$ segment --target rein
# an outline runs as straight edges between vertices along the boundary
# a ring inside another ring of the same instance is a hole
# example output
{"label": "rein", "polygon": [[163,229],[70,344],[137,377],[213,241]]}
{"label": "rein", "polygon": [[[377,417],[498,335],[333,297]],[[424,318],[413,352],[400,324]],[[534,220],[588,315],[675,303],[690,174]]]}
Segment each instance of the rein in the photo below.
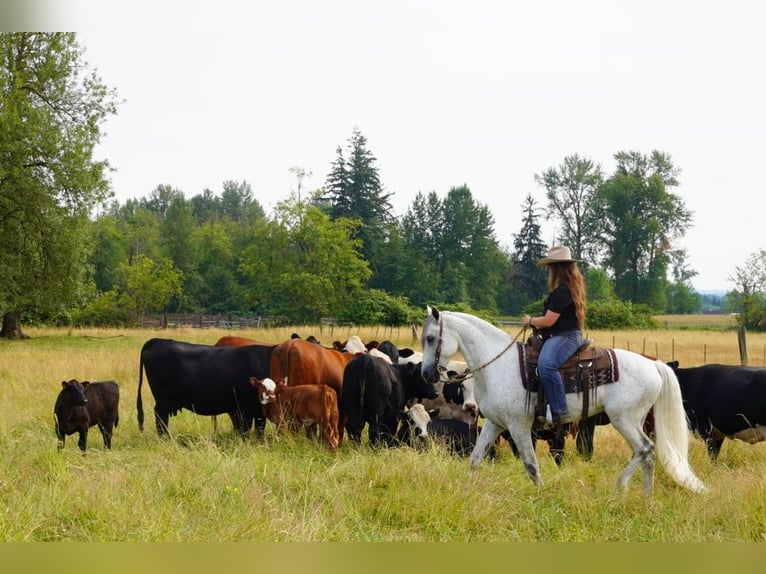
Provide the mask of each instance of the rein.
{"label": "rein", "polygon": [[[498,359],[513,346],[522,334],[526,333],[527,327],[525,324],[507,346],[491,359],[478,367],[474,369],[468,368],[462,373],[447,379],[449,383],[460,382],[472,377],[474,373],[485,368]],[[446,369],[446,367],[439,365],[442,347],[443,321],[442,317],[439,317],[439,337],[436,351],[435,352],[435,361],[437,366],[437,370],[442,374]]]}

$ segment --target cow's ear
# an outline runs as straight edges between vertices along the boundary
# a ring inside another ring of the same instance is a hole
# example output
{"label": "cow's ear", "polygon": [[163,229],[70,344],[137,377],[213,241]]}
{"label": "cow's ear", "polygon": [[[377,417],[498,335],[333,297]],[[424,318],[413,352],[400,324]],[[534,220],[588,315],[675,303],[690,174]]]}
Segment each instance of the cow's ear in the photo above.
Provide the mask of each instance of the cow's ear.
{"label": "cow's ear", "polygon": [[287,377],[284,377],[280,382],[279,384],[282,386],[288,386],[288,381]]}
{"label": "cow's ear", "polygon": [[65,389],[67,386],[67,381],[62,381],[61,383],[62,389]]}
{"label": "cow's ear", "polygon": [[88,381],[82,381],[81,384],[81,385],[86,388],[92,384]]}
{"label": "cow's ear", "polygon": [[428,411],[429,416],[432,418],[438,418],[439,411],[438,407],[437,409],[433,409]]}

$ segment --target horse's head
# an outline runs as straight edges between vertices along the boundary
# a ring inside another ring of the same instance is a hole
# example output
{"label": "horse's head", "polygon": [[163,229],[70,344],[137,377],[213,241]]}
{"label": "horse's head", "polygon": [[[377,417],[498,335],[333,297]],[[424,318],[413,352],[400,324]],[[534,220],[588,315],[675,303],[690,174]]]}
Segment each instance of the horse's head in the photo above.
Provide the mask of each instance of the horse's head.
{"label": "horse's head", "polygon": [[439,381],[439,367],[442,360],[446,360],[458,352],[458,344],[457,340],[448,328],[444,326],[444,316],[434,307],[427,306],[428,315],[424,323],[421,342],[423,349],[423,355],[421,369],[421,374],[426,381],[433,383]]}

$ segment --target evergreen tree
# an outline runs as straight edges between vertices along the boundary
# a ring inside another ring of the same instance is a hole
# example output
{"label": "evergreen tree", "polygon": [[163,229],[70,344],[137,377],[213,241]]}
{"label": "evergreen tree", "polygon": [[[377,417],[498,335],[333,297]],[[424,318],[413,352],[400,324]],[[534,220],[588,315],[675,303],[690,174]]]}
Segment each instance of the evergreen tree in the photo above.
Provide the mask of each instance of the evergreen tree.
{"label": "evergreen tree", "polygon": [[545,255],[547,248],[541,237],[540,215],[534,199],[529,193],[522,204],[522,224],[520,232],[514,235],[513,248],[509,281],[510,291],[509,303],[511,313],[516,314],[521,313],[525,305],[538,300],[544,296],[547,290],[547,275],[545,269],[538,267],[537,262]]}
{"label": "evergreen tree", "polygon": [[357,228],[356,237],[362,241],[362,253],[373,271],[371,285],[375,287],[387,236],[387,229],[393,219],[393,211],[390,201],[392,193],[384,192],[376,163],[376,159],[367,147],[367,140],[355,126],[348,143],[348,156],[344,157],[342,150],[337,147],[337,157],[327,177],[324,194],[320,199],[329,203],[329,215],[334,220],[342,217],[359,220],[362,224]]}

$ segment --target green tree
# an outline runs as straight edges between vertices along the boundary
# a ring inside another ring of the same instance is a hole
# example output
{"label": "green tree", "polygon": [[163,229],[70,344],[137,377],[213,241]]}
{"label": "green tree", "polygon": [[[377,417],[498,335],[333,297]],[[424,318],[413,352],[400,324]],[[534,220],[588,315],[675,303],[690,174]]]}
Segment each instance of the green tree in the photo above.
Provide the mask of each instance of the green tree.
{"label": "green tree", "polygon": [[764,293],[766,286],[766,250],[761,249],[749,255],[743,266],[737,266],[729,280],[735,284],[735,289],[727,294],[728,311],[737,313],[737,323],[749,329],[759,331],[766,330],[766,297]]}
{"label": "green tree", "polygon": [[691,282],[692,278],[697,275],[696,271],[688,269],[686,261],[686,251],[682,249],[674,251],[671,251],[669,255],[673,279],[673,282],[668,285],[666,309],[665,312],[672,314],[689,314],[702,312],[702,296],[695,291]]}
{"label": "green tree", "polygon": [[255,240],[246,248],[241,268],[247,281],[249,298],[256,307],[274,314],[284,315],[295,321],[310,322],[319,320],[322,316],[337,315],[361,289],[370,276],[369,268],[360,253],[360,240],[354,238],[358,221],[341,217],[333,221],[316,206],[296,203],[295,196],[276,205],[272,220],[256,229]]}
{"label": "green tree", "polygon": [[414,306],[422,308],[426,303],[443,300],[439,294],[441,279],[439,267],[440,262],[438,256],[441,233],[441,202],[434,191],[426,196],[419,192],[416,196],[402,219],[400,230],[403,244],[400,264],[401,282],[397,294],[407,296]]}
{"label": "green tree", "polygon": [[219,220],[222,215],[222,207],[220,201],[210,189],[205,188],[201,194],[196,195],[191,198],[192,213],[198,224]]}
{"label": "green tree", "polygon": [[360,220],[361,225],[357,227],[355,233],[362,243],[362,254],[372,269],[372,285],[377,286],[377,277],[387,237],[386,232],[393,218],[393,211],[390,201],[392,193],[385,192],[381,183],[376,159],[367,146],[367,140],[356,126],[348,142],[348,153],[345,158],[341,149],[337,148],[337,157],[327,177],[324,192],[320,199],[329,205],[329,212],[332,219],[344,218]]}
{"label": "green tree", "polygon": [[221,196],[221,204],[223,216],[235,224],[240,244],[244,239],[248,230],[258,221],[264,219],[265,214],[260,204],[253,196],[251,185],[245,181],[239,182],[228,180],[223,183],[223,190]]}
{"label": "green tree", "polygon": [[122,278],[122,286],[121,293],[126,304],[133,312],[137,326],[143,326],[144,317],[148,311],[165,311],[168,304],[173,297],[179,297],[182,292],[183,275],[178,269],[174,268],[170,260],[164,258],[155,262],[151,259],[143,255],[137,255],[130,264],[124,262],[119,268]]}
{"label": "green tree", "polygon": [[140,203],[144,207],[155,214],[160,221],[166,217],[171,205],[173,201],[179,198],[183,199],[183,193],[179,190],[167,184],[161,184],[154,189],[147,198],[143,198]]}
{"label": "green tree", "polygon": [[513,249],[509,280],[509,312],[513,314],[519,314],[527,304],[544,296],[547,291],[547,272],[536,264],[546,254],[546,246],[541,237],[540,215],[536,203],[531,194],[527,194],[522,207],[522,226],[520,232],[514,235]]}
{"label": "green tree", "polygon": [[94,220],[89,227],[91,233],[93,248],[90,258],[90,264],[93,269],[96,291],[101,294],[117,287],[120,279],[117,270],[119,265],[128,260],[128,241],[120,226],[120,220],[113,215],[103,214]]}
{"label": "green tree", "polygon": [[198,277],[195,283],[195,290],[190,296],[201,309],[211,313],[220,313],[238,311],[243,311],[245,307],[243,289],[237,279],[237,268],[238,262],[233,244],[224,224],[211,222],[198,228],[194,233],[193,242],[198,259],[197,264]]}
{"label": "green tree", "polygon": [[466,282],[467,299],[455,297],[447,302],[468,302],[473,308],[493,312],[497,310],[496,290],[498,285],[506,279],[505,269],[508,263],[498,244],[494,230],[494,219],[488,207],[474,199],[467,185],[451,188],[442,204],[443,231],[441,251],[444,262],[443,266],[445,277],[449,278],[448,284],[457,280]]}
{"label": "green tree", "polygon": [[193,216],[191,203],[185,199],[184,195],[179,193],[171,198],[165,210],[165,214],[159,224],[159,245],[161,254],[172,261],[174,266],[182,272],[184,279],[183,292],[186,298],[192,297],[192,301],[175,301],[171,309],[180,310],[190,303],[193,305],[193,292],[200,282],[198,271],[199,252],[193,240],[196,228],[196,224]]}
{"label": "green tree", "polygon": [[600,237],[605,251],[604,266],[612,273],[615,283],[615,293],[621,300],[647,304],[658,312],[664,312],[668,269],[674,240],[683,236],[691,222],[691,212],[687,210],[681,198],[669,191],[670,187],[678,184],[676,177],[678,172],[666,154],[655,151],[648,157],[635,152],[622,152],[615,154],[617,165],[615,173],[600,187],[596,198],[598,218],[601,223]]}
{"label": "green tree", "polygon": [[557,242],[569,246],[575,258],[583,258],[593,261],[597,260],[599,246],[598,239],[598,219],[595,213],[595,204],[594,199],[604,179],[600,165],[594,164],[592,160],[574,154],[564,158],[563,163],[556,168],[550,168],[534,176],[535,181],[545,189],[550,213],[549,217],[556,217],[561,229]]}
{"label": "green tree", "polygon": [[402,232],[407,251],[413,256],[407,261],[414,266],[408,269],[417,287],[405,294],[416,306],[424,301],[452,303],[464,302],[477,309],[496,311],[498,286],[505,280],[508,262],[506,255],[500,248],[494,234],[494,219],[486,206],[475,201],[468,186],[452,187],[443,201],[433,191],[426,196],[419,192],[403,219]]}
{"label": "green tree", "polygon": [[73,33],[0,33],[0,267],[3,271],[3,288],[0,295],[0,311],[3,321],[0,337],[22,338],[21,317],[23,313],[55,313],[85,300],[92,282],[87,263],[88,238],[87,217],[93,207],[108,197],[107,162],[94,160],[94,149],[101,136],[101,125],[108,116],[116,112],[115,94],[105,86],[95,72],[87,68],[82,50]]}
{"label": "green tree", "polygon": [[603,269],[591,266],[585,269],[584,274],[586,286],[587,304],[598,302],[605,303],[610,303],[616,300],[613,284],[608,275]]}

